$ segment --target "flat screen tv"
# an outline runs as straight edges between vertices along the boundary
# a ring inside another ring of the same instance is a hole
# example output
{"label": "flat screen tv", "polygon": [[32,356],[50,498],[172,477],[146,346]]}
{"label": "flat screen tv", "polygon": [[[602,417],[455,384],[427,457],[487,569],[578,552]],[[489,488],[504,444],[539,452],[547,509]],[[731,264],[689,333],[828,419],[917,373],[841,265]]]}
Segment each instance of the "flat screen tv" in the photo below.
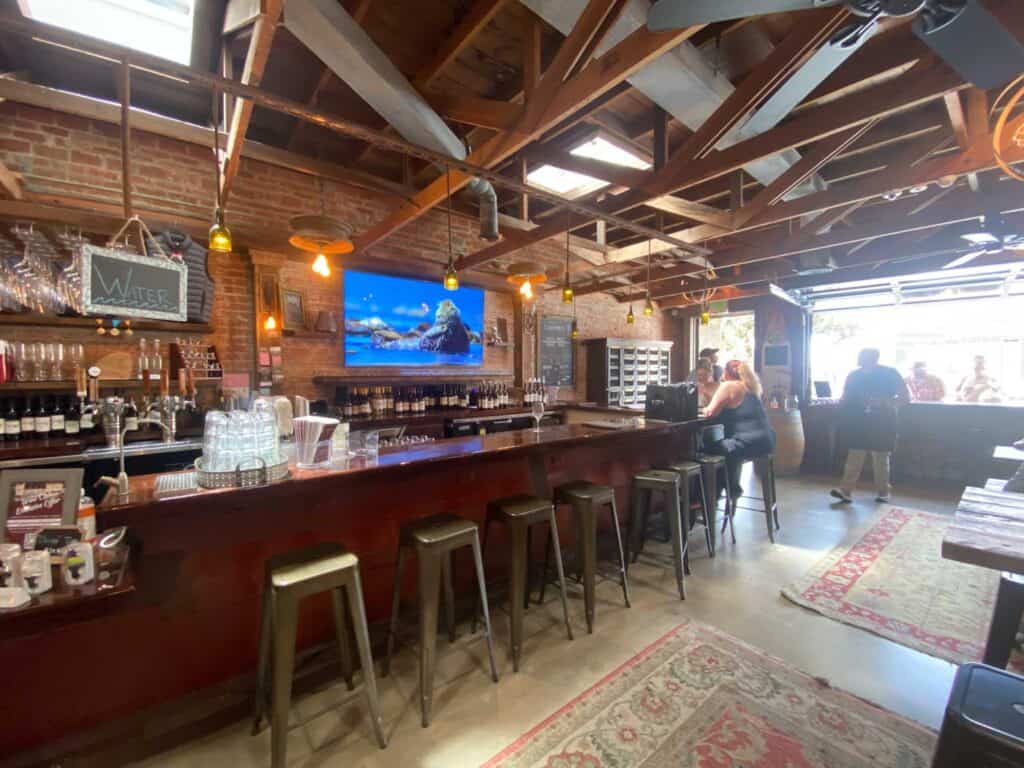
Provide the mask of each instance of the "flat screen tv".
{"label": "flat screen tv", "polygon": [[345,322],[344,349],[345,365],[354,367],[377,366],[481,366],[483,362],[484,291],[478,288],[462,287],[455,291],[447,291],[437,282],[358,271],[346,270],[343,277]]}

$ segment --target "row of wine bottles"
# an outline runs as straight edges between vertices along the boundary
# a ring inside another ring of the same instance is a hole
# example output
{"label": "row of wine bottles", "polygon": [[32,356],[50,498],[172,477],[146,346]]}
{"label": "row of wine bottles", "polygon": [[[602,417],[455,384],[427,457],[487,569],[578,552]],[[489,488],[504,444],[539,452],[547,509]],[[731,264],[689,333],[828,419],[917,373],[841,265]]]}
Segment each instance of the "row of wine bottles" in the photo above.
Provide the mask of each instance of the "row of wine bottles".
{"label": "row of wine bottles", "polygon": [[[37,398],[26,397],[19,405],[19,398],[9,398],[0,412],[2,427],[0,438],[6,441],[15,441],[23,439],[33,439],[86,436],[100,432],[102,428],[98,418],[90,408],[82,409],[74,397],[41,396]],[[125,407],[124,425],[131,431],[139,428],[139,411],[133,399]]]}
{"label": "row of wine bottles", "polygon": [[449,384],[425,386],[378,386],[349,388],[342,397],[339,407],[344,418],[356,418],[389,415],[414,415],[436,410],[467,408],[486,410],[513,406],[511,391],[505,383],[483,382],[476,387],[460,384]]}

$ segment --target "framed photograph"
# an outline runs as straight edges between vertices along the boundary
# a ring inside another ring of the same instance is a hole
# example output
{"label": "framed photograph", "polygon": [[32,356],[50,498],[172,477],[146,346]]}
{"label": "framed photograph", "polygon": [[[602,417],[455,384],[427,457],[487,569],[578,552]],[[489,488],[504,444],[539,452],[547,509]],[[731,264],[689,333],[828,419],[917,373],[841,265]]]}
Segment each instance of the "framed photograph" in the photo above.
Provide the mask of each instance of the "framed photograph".
{"label": "framed photograph", "polygon": [[80,468],[68,469],[13,469],[0,472],[0,527],[4,540],[22,544],[27,534],[34,534],[43,529],[64,526],[75,526],[84,470]]}
{"label": "framed photograph", "polygon": [[300,290],[281,288],[282,329],[287,330],[301,330],[305,328],[305,318],[304,295]]}

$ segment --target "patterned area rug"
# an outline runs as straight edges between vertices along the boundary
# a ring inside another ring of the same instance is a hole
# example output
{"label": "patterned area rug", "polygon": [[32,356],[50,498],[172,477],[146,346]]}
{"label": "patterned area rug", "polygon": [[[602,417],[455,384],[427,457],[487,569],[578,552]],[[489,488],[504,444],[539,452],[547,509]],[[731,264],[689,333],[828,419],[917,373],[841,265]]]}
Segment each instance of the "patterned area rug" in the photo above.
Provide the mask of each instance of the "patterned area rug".
{"label": "patterned area rug", "polygon": [[692,622],[677,627],[533,728],[488,762],[483,768],[720,768],[928,768],[936,736],[926,729],[836,690],[710,627]]}
{"label": "patterned area rug", "polygon": [[916,650],[957,663],[981,660],[1000,574],[994,571],[941,558],[941,541],[953,518],[912,509],[883,506],[872,520],[868,530],[855,543],[838,547],[800,579],[781,591],[791,601],[834,619],[875,633]]}

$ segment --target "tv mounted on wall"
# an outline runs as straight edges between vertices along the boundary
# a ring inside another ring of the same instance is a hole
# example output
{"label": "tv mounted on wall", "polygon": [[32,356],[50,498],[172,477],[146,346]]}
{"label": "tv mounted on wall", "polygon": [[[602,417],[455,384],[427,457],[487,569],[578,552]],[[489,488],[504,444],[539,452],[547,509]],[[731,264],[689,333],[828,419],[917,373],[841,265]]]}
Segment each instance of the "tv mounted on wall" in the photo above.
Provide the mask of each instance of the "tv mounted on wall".
{"label": "tv mounted on wall", "polygon": [[480,288],[462,287],[455,291],[447,291],[437,282],[351,270],[344,272],[344,365],[351,367],[382,366],[481,366],[483,362],[484,291]]}

